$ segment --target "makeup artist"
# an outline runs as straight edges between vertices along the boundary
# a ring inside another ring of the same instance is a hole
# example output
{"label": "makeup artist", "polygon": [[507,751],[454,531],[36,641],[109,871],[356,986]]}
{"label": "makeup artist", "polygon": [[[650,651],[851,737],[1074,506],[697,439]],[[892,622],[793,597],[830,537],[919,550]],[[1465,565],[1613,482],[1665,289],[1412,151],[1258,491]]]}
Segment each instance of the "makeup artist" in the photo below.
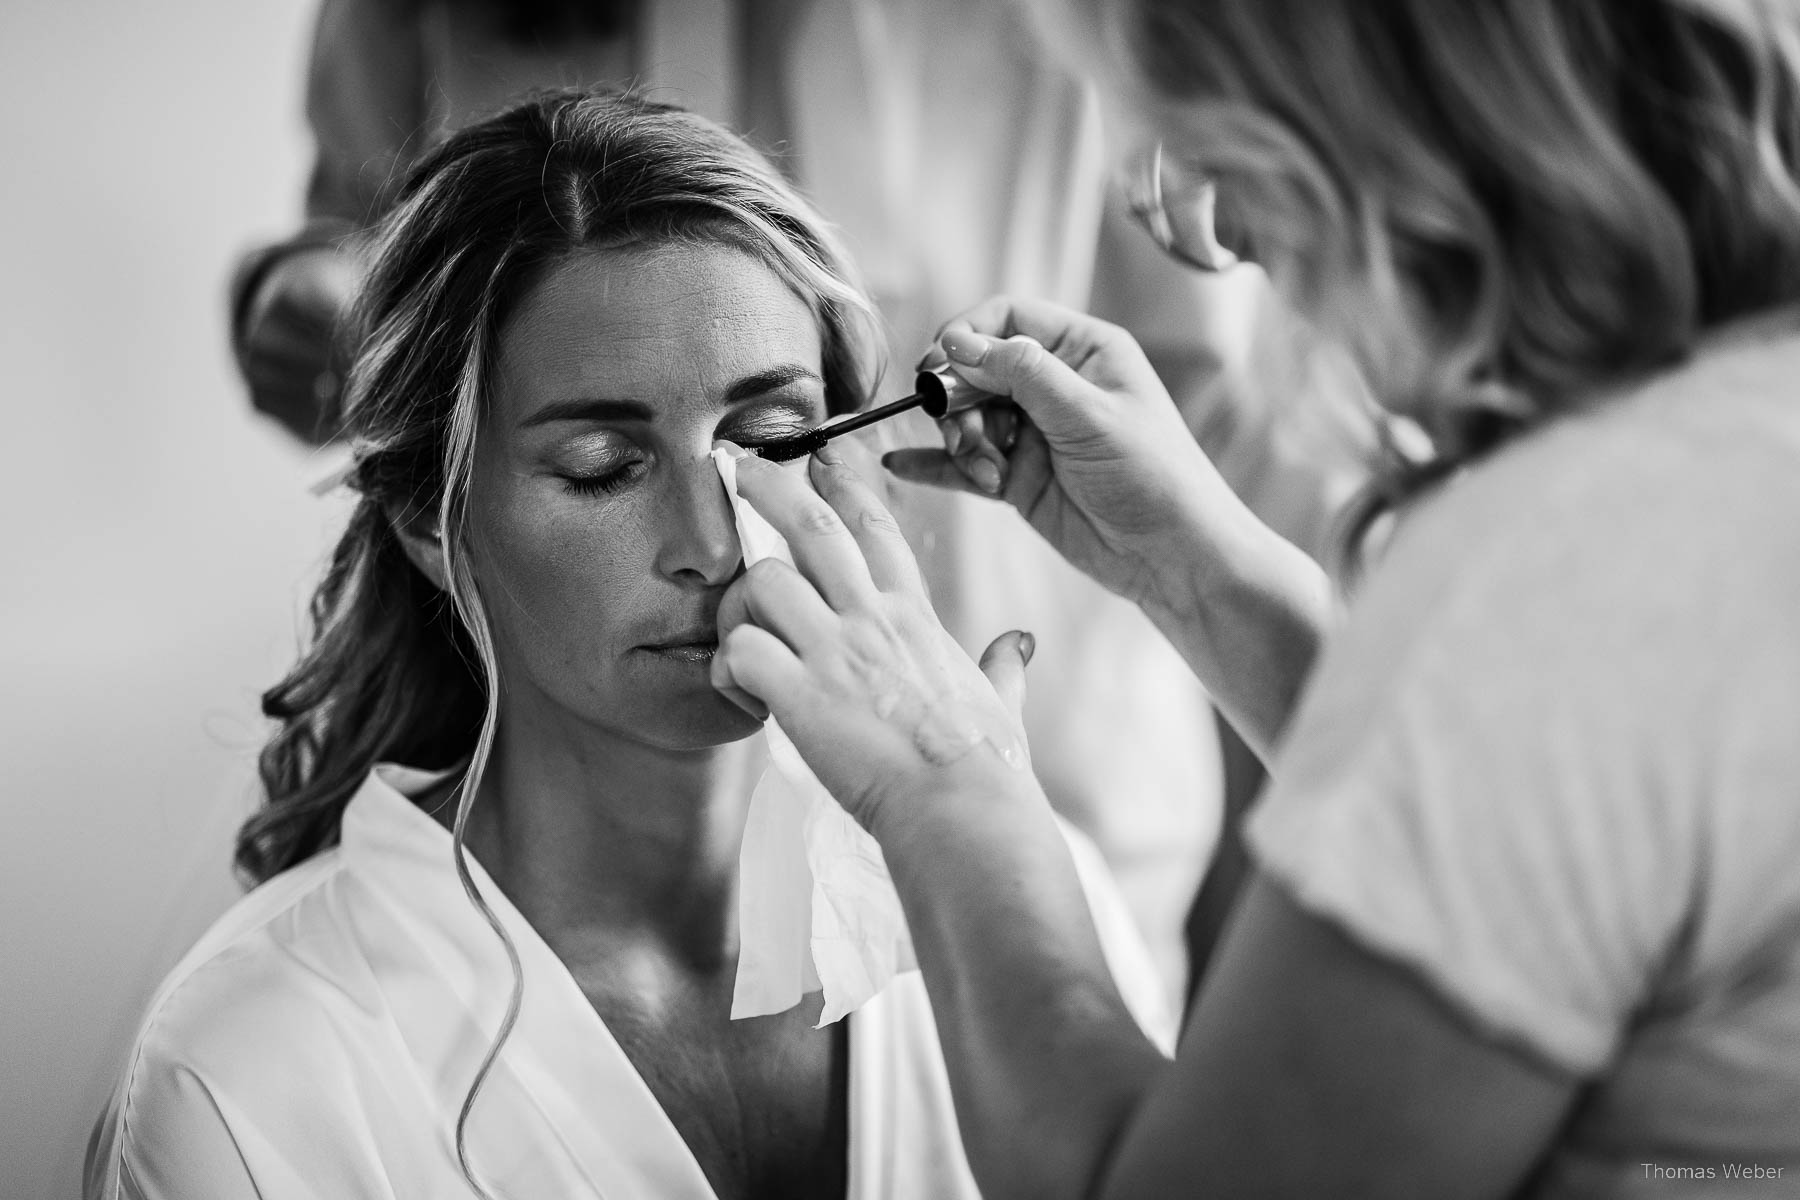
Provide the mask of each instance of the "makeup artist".
{"label": "makeup artist", "polygon": [[1072,561],[1142,606],[1273,768],[1246,830],[1258,864],[1171,1064],[1141,1037],[1113,989],[1042,791],[989,731],[1017,710],[1032,639],[1009,633],[972,665],[932,617],[911,553],[874,495],[827,449],[799,474],[748,460],[738,484],[792,543],[799,570],[759,563],[727,593],[713,681],[745,705],[772,709],[824,781],[881,842],[903,897],[940,1028],[971,1160],[987,1196],[1769,1196],[1800,1188],[1800,541],[1800,13],[1777,0],[1189,0],[1122,0],[1079,15],[1114,64],[1110,87],[1159,142],[1141,207],[1163,248],[1202,267],[1229,263],[1214,238],[1261,264],[1298,309],[1352,348],[1394,422],[1392,462],[1346,532],[1346,560],[1362,566],[1340,617],[1322,573],[1248,514],[1193,445],[1141,351],[1120,329],[1053,306],[997,298],[948,323],[938,344],[962,377],[1013,400],[1026,418],[1010,437],[999,417],[946,429],[946,448],[890,458],[899,476],[976,490],[976,461],[1004,468],[999,494]]}

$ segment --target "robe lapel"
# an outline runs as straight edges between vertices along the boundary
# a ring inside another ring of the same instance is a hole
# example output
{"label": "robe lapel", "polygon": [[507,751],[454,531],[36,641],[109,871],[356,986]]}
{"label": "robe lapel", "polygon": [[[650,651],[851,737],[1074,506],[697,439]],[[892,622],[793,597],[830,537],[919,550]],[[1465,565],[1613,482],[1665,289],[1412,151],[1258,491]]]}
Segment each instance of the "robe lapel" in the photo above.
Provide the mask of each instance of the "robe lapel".
{"label": "robe lapel", "polygon": [[[502,1196],[567,1195],[575,1180],[585,1181],[592,1196],[717,1200],[695,1158],[567,969],[471,857],[471,873],[520,953],[526,983],[520,1019],[491,1073],[468,1123],[470,1157],[478,1176]],[[406,798],[438,778],[418,772],[379,767],[345,812],[343,842],[349,865],[380,898],[395,924],[370,933],[370,958],[399,1030],[440,1107],[445,1140],[453,1138],[456,1115],[505,1011],[511,976],[499,941],[463,893],[452,864],[450,835]]]}

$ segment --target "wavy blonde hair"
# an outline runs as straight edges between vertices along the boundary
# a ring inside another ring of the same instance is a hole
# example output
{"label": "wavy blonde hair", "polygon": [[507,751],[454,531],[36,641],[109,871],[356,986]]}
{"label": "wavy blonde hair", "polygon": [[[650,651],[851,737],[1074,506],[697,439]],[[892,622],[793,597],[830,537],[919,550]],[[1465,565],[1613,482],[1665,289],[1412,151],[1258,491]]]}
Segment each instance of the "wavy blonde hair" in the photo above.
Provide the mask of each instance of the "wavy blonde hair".
{"label": "wavy blonde hair", "polygon": [[1264,265],[1292,303],[1352,349],[1381,401],[1423,425],[1436,447],[1427,462],[1390,462],[1380,485],[1390,497],[1443,473],[1600,386],[1678,362],[1709,327],[1800,299],[1800,7],[1787,0],[1097,0],[1123,90],[1172,147],[1218,183],[1221,239]]}
{"label": "wavy blonde hair", "polygon": [[[821,330],[826,407],[836,414],[865,404],[878,369],[873,311],[833,233],[807,201],[746,143],[701,116],[618,92],[551,92],[455,134],[416,166],[381,225],[359,306],[361,345],[349,378],[347,423],[356,458],[350,484],[361,496],[312,604],[313,635],[290,674],[264,695],[264,712],[278,724],[259,761],[267,802],[238,833],[237,863],[244,876],[259,882],[337,842],[345,807],[376,762],[393,761],[421,767],[465,767],[459,782],[452,845],[462,887],[504,946],[514,978],[506,1015],[465,1099],[454,1133],[459,1162],[473,1188],[486,1195],[466,1157],[468,1116],[521,1007],[522,971],[515,947],[472,879],[463,845],[467,819],[493,746],[499,717],[498,667],[482,597],[470,567],[469,484],[500,334],[515,305],[553,265],[576,253],[631,245],[720,244],[741,249],[766,265],[808,305]],[[448,576],[447,596],[407,559],[394,523],[434,518]]]}

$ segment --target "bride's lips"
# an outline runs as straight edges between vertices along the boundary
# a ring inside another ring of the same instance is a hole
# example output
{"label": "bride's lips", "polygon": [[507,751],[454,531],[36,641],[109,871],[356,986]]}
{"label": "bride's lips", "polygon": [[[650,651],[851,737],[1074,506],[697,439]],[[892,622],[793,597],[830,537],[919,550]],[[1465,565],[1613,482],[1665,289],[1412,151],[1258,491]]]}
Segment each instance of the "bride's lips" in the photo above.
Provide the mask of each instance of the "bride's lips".
{"label": "bride's lips", "polygon": [[653,654],[683,662],[696,663],[709,663],[717,648],[717,643],[710,641],[642,647],[647,651]]}
{"label": "bride's lips", "polygon": [[666,639],[641,645],[639,649],[657,656],[685,663],[702,664],[710,662],[717,648],[717,629],[708,628],[688,631],[673,635]]}

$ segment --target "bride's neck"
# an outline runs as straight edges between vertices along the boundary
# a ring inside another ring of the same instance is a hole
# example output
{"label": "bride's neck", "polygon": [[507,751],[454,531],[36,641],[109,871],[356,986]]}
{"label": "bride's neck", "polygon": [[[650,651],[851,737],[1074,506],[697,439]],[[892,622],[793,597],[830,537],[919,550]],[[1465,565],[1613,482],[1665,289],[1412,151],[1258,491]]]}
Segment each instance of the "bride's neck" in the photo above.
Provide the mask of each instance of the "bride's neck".
{"label": "bride's neck", "polygon": [[748,800],[766,756],[761,737],[702,751],[670,752],[603,736],[547,737],[503,727],[470,815],[466,843],[522,913],[549,939],[556,935],[643,940],[701,967],[733,959],[736,951],[735,890],[738,857]]}

